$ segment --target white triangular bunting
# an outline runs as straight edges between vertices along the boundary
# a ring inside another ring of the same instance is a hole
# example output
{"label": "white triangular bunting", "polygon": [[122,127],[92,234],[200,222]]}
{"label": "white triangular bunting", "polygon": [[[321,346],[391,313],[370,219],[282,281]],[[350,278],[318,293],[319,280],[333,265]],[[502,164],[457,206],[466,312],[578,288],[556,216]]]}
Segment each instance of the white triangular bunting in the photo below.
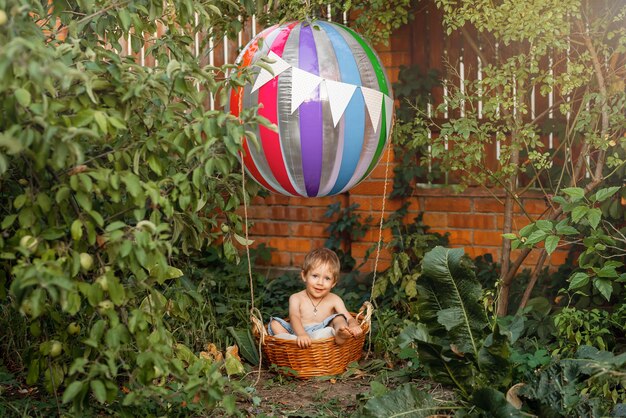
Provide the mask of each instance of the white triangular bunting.
{"label": "white triangular bunting", "polygon": [[383,99],[383,94],[379,91],[375,90],[365,87],[361,87],[367,109],[375,132],[378,130],[378,125],[380,118]]}
{"label": "white triangular bunting", "polygon": [[387,136],[391,131],[391,126],[393,114],[393,110],[394,102],[389,96],[385,95],[384,96],[384,101],[385,105]]}
{"label": "white triangular bunting", "polygon": [[292,67],[292,86],[291,109],[291,114],[308,98],[309,98],[314,89],[321,83],[322,79],[318,76],[307,72],[295,67]]}
{"label": "white triangular bunting", "polygon": [[335,128],[336,127],[351,99],[356,89],[356,85],[330,80],[325,80],[326,87],[331,110],[332,117]]}
{"label": "white triangular bunting", "polygon": [[261,68],[261,70],[255,81],[254,85],[251,92],[254,92],[271,80],[275,77],[279,75],[290,67],[290,65],[276,54],[272,51],[270,51],[267,57],[276,62],[266,64],[272,68],[272,72],[270,72],[264,68]]}

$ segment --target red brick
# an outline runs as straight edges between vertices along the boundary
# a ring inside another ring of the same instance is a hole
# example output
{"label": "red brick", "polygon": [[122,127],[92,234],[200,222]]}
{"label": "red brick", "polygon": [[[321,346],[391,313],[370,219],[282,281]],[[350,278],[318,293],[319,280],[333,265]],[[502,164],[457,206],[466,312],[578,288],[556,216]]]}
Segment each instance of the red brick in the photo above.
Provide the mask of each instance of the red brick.
{"label": "red brick", "polygon": [[276,266],[288,266],[292,263],[292,258],[291,253],[279,251],[273,251],[271,254],[271,260],[265,265]]}
{"label": "red brick", "polygon": [[309,223],[302,224],[291,224],[291,231],[290,235],[296,237],[320,237],[327,238],[330,234],[326,231],[327,227],[327,224]]}
{"label": "red brick", "polygon": [[501,232],[493,232],[487,231],[475,230],[473,236],[473,243],[479,245],[496,246],[500,246],[503,238]]}
{"label": "red brick", "polygon": [[388,164],[382,159],[378,164],[372,171],[368,177],[365,181],[380,180],[384,182],[385,178],[387,178],[388,193],[392,192],[393,184],[393,177],[395,164]]}
{"label": "red brick", "polygon": [[[512,222],[512,229],[515,233],[529,224],[534,221],[523,215],[518,215],[513,215]],[[498,215],[496,219],[496,227],[498,230],[502,230],[504,226],[504,215]]]}
{"label": "red brick", "polygon": [[[438,212],[426,212],[423,216],[423,223],[428,226],[433,227],[448,227],[448,216],[446,213]],[[411,219],[413,219],[415,215],[411,215]]]}
{"label": "red brick", "polygon": [[496,227],[495,215],[460,214],[450,214],[448,217],[448,226],[458,228],[466,228],[488,230],[492,230]]}
{"label": "red brick", "polygon": [[387,74],[389,78],[390,83],[394,83],[398,81],[399,71],[399,69],[397,68],[391,68],[387,69]]}
{"label": "red brick", "polygon": [[[366,180],[361,183],[352,189],[350,194],[354,195],[377,196],[383,196],[384,190],[384,180]],[[391,186],[388,187],[388,192],[392,191],[391,190]]]}
{"label": "red brick", "polygon": [[273,206],[270,211],[271,213],[269,219],[275,221],[285,220],[306,221],[311,221],[311,209],[302,207],[295,207]]}
{"label": "red brick", "polygon": [[349,203],[350,205],[355,204],[359,205],[359,209],[366,211],[368,211],[372,210],[372,198],[367,196],[350,196],[350,200]]}
{"label": "red brick", "polygon": [[301,252],[305,253],[309,251],[313,248],[312,245],[311,240],[307,238],[302,238],[292,237],[288,239],[280,238],[274,238],[270,239],[268,245],[274,248],[279,251],[297,252]]}
{"label": "red brick", "polygon": [[250,229],[250,233],[255,235],[266,236],[290,236],[290,223],[264,222],[256,222]]}
{"label": "red brick", "polygon": [[425,211],[435,211],[458,212],[469,212],[470,210],[471,201],[469,198],[443,197],[430,197],[426,198],[425,207]]}
{"label": "red brick", "polygon": [[262,198],[262,202],[259,202],[259,204],[274,205],[278,204],[279,205],[285,205],[289,204],[289,201],[290,197],[277,194],[273,193],[270,193],[268,197]]}
{"label": "red brick", "polygon": [[[545,213],[548,208],[547,204],[543,200],[533,199],[524,199],[523,204],[525,209],[528,214],[536,215],[540,215]],[[520,208],[516,207],[516,213],[522,213]]]}
{"label": "red brick", "polygon": [[328,210],[328,208],[312,208],[310,209],[311,213],[311,220],[316,222],[331,223],[337,220],[338,218],[338,214],[336,214],[331,217],[326,217],[325,215]]}
{"label": "red brick", "polygon": [[[378,242],[379,236],[379,228],[377,224],[376,226],[369,230],[365,235],[361,241],[368,243],[374,243]],[[390,242],[393,236],[391,230],[387,229],[383,229],[382,234],[382,238],[383,242]]]}
{"label": "red brick", "polygon": [[296,253],[294,253],[291,258],[291,266],[298,267],[300,268],[303,264],[304,263],[304,259],[306,255],[305,253],[300,254]]}
{"label": "red brick", "polygon": [[569,251],[563,251],[557,250],[551,254],[549,262],[551,266],[555,266],[557,267],[561,265],[565,264],[567,258],[568,252]]}
{"label": "red brick", "polygon": [[494,199],[486,198],[481,199],[474,199],[474,212],[500,213],[504,211],[504,202],[501,203]]}

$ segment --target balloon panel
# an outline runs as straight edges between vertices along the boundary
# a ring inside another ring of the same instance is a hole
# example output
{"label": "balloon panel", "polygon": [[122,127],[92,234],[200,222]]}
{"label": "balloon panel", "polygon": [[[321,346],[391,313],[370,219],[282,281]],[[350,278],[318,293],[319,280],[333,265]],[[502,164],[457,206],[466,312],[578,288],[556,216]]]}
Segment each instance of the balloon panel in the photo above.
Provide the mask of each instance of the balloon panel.
{"label": "balloon panel", "polygon": [[254,67],[253,83],[231,90],[228,108],[236,116],[245,108],[259,106],[259,114],[278,126],[277,133],[261,125],[255,132],[260,143],[258,148],[244,140],[243,161],[249,174],[261,185],[271,191],[285,195],[311,197],[333,195],[345,192],[367,177],[380,158],[389,137],[393,104],[391,88],[383,66],[373,49],[355,32],[344,26],[332,22],[315,21],[311,22],[291,22],[264,30],[247,45],[237,59],[240,68],[253,66],[262,59],[271,68],[271,72],[259,66]]}

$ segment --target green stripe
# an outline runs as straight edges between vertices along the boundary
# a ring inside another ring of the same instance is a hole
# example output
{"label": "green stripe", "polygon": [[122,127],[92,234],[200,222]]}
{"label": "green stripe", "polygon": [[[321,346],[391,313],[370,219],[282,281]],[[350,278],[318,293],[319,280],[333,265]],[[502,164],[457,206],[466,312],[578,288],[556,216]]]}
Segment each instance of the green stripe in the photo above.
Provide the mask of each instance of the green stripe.
{"label": "green stripe", "polygon": [[[384,68],[383,68],[371,47],[355,32],[346,26],[340,25],[349,32],[365,51],[374,69],[378,81],[379,89],[382,93],[390,97],[389,88],[386,80]],[[382,102],[381,123],[380,135],[377,148],[371,163],[359,182],[368,176],[377,164],[385,145],[387,135],[386,118],[386,109],[384,98]]]}

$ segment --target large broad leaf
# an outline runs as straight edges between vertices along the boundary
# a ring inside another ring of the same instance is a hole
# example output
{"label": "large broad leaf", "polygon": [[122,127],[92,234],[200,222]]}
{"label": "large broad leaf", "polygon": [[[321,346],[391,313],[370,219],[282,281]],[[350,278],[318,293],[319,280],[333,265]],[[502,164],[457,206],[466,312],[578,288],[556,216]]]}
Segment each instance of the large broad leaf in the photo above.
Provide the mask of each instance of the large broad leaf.
{"label": "large broad leaf", "polygon": [[445,410],[446,408],[442,406],[437,406],[435,402],[428,393],[419,390],[414,386],[409,384],[405,384],[400,387],[381,396],[375,397],[369,400],[365,405],[360,415],[362,417],[385,417],[390,418],[394,417],[419,418],[436,415],[437,411]]}
{"label": "large broad leaf", "polygon": [[510,359],[510,354],[509,339],[505,332],[500,332],[500,327],[496,325],[492,334],[488,335],[483,344],[479,352],[478,361],[478,365],[481,372],[488,377],[491,386],[496,387],[503,386],[507,386],[511,383],[512,373],[512,365]]}
{"label": "large broad leaf", "polygon": [[461,394],[464,398],[468,398],[471,393],[473,387],[476,383],[476,377],[478,370],[471,360],[460,355],[454,351],[450,345],[446,347],[433,343],[422,341],[418,341],[418,348],[419,360],[432,379],[439,383],[454,386],[460,390]]}
{"label": "large broad leaf", "polygon": [[437,323],[445,328],[446,332],[445,337],[458,353],[471,353],[477,358],[484,332],[488,322],[484,309],[480,301],[482,290],[470,265],[463,260],[464,249],[449,249],[438,246],[425,255],[422,264],[422,274],[419,279],[420,288],[424,291],[420,294],[421,302],[419,306],[421,321],[427,321],[428,326],[437,327],[429,319],[436,318]]}
{"label": "large broad leaf", "polygon": [[255,341],[251,334],[249,329],[236,329],[232,327],[226,327],[235,340],[239,348],[241,356],[250,363],[255,366],[259,364],[259,358],[258,347],[255,343]]}
{"label": "large broad leaf", "polygon": [[504,394],[492,388],[482,388],[474,392],[472,399],[474,406],[485,412],[485,416],[495,418],[523,417],[528,415],[522,413],[510,404],[507,401]]}

